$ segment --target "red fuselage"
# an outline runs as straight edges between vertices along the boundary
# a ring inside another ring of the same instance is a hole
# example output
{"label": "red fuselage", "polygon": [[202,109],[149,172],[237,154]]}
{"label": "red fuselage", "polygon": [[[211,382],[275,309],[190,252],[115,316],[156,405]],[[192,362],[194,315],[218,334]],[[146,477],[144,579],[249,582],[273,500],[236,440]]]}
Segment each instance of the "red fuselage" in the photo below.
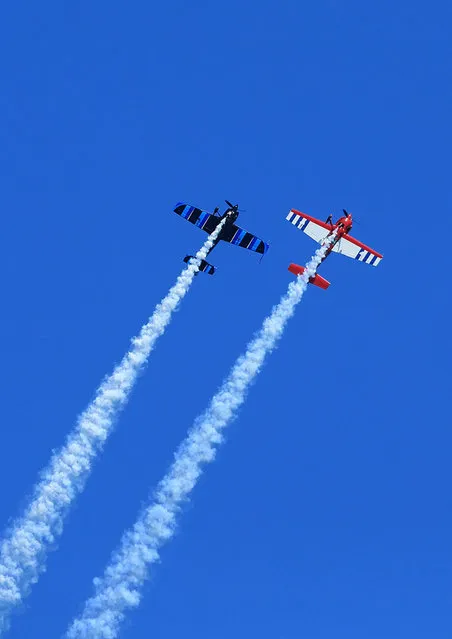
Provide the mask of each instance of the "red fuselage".
{"label": "red fuselage", "polygon": [[334,239],[327,250],[325,255],[322,260],[322,263],[333,250],[334,247],[341,238],[349,233],[352,227],[353,223],[351,213],[342,217],[333,225],[331,225],[331,230],[327,237],[330,238],[333,233],[336,232]]}

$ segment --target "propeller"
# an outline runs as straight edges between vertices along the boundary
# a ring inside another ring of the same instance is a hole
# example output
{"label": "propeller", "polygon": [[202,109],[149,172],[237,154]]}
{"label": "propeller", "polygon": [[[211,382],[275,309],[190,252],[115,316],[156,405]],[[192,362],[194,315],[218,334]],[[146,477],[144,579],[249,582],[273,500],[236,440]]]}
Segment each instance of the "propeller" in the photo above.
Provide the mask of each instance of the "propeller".
{"label": "propeller", "polygon": [[[354,215],[353,213],[353,223],[355,223],[355,222],[359,224],[360,224],[360,222]],[[350,215],[351,214],[344,209],[342,209],[345,216],[346,215]]]}
{"label": "propeller", "polygon": [[[239,211],[238,204],[234,205],[230,202],[227,200],[225,200],[225,201],[229,208],[230,208],[236,211]],[[240,210],[243,211],[243,209]]]}

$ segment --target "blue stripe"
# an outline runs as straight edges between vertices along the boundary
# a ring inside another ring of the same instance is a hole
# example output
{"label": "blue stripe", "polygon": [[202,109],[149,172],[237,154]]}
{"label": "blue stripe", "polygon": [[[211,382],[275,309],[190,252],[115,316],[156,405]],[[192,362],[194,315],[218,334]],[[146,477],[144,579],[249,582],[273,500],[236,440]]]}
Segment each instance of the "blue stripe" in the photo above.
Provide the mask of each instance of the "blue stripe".
{"label": "blue stripe", "polygon": [[295,216],[295,214],[293,213],[289,213],[290,217],[287,218],[289,222],[292,222]]}
{"label": "blue stripe", "polygon": [[363,253],[363,249],[360,249],[356,257],[355,258],[356,260],[360,260],[361,257]]}
{"label": "blue stripe", "polygon": [[188,219],[189,216],[192,212],[194,208],[194,207],[188,205],[187,204],[181,214],[181,217],[185,218],[183,219]]}
{"label": "blue stripe", "polygon": [[374,255],[374,256],[370,262],[371,265],[373,265],[376,260],[378,256],[376,255]]}
{"label": "blue stripe", "polygon": [[300,223],[299,229],[302,230],[304,230],[308,224],[309,222],[309,220],[308,219],[304,219],[304,220],[301,225]]}
{"label": "blue stripe", "polygon": [[202,228],[204,224],[207,220],[208,219],[210,214],[207,212],[202,212],[197,220],[195,225],[201,228]]}
{"label": "blue stripe", "polygon": [[248,248],[253,251],[255,251],[260,242],[259,238],[255,237],[253,237],[253,239],[250,244]]}
{"label": "blue stripe", "polygon": [[239,230],[232,242],[233,244],[238,245],[245,235],[246,233],[247,232],[243,230]]}

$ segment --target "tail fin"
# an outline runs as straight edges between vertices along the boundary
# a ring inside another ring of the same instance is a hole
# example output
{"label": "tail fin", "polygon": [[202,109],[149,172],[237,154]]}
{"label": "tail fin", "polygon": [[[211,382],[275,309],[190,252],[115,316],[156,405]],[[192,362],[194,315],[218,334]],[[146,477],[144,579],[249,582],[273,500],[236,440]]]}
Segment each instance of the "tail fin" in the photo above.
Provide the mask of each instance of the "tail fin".
{"label": "tail fin", "polygon": [[[200,264],[199,269],[200,272],[206,272],[212,276],[215,272],[216,268],[205,260],[200,260]],[[192,259],[194,259],[194,256],[188,255],[186,255],[183,260],[186,264],[187,263]]]}
{"label": "tail fin", "polygon": [[[316,272],[315,276],[310,278],[309,282],[325,290],[330,286],[330,282],[329,282],[318,274]],[[291,263],[288,270],[295,275],[301,275],[305,271],[305,267],[292,263]]]}

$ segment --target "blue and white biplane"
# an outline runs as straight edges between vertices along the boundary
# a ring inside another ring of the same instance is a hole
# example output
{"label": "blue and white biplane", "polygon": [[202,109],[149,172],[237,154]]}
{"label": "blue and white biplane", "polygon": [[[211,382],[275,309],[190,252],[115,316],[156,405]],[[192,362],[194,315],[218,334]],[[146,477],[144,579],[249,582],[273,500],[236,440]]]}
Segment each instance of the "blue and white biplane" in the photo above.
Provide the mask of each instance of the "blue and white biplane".
{"label": "blue and white biplane", "polygon": [[[239,214],[239,210],[238,205],[232,205],[229,201],[225,200],[228,207],[222,215],[218,213],[218,207],[211,213],[185,203],[178,203],[174,209],[174,212],[209,234],[212,234],[222,220],[226,220],[221,230],[212,247],[207,254],[208,256],[219,242],[224,241],[245,248],[262,255],[266,253],[269,247],[269,244],[235,224]],[[213,275],[216,268],[205,260],[201,260],[200,271]],[[186,255],[184,259],[186,263],[194,257],[190,255]]]}

